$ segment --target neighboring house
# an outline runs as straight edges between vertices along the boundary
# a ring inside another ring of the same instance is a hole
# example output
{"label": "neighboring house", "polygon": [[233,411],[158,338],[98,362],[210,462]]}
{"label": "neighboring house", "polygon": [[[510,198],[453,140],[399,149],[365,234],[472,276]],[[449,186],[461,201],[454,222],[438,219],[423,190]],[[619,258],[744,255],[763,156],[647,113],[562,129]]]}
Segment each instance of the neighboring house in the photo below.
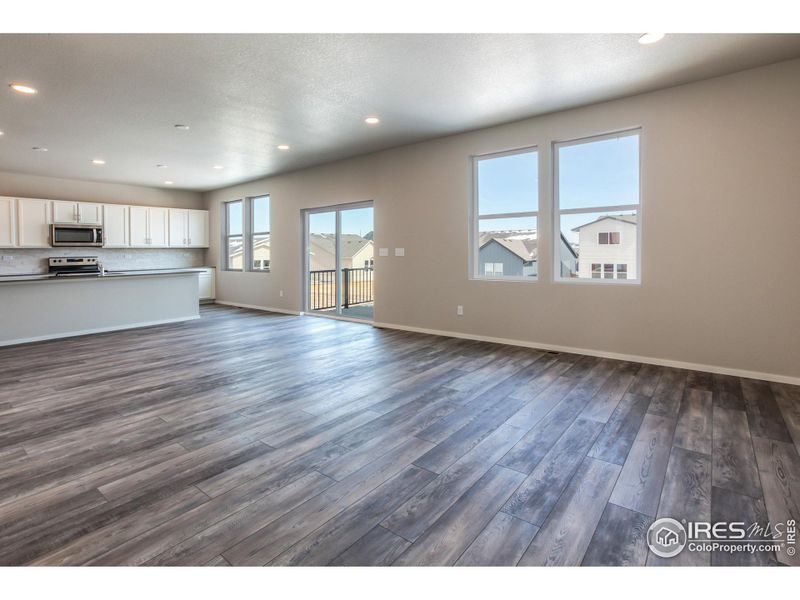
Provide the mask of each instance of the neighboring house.
{"label": "neighboring house", "polygon": [[577,276],[578,266],[578,254],[576,249],[561,233],[560,240],[560,266],[561,276],[566,278],[575,277]]}
{"label": "neighboring house", "polygon": [[498,231],[480,233],[478,263],[478,275],[486,277],[535,277],[538,272],[538,260],[537,237],[535,231]]}
{"label": "neighboring house", "polygon": [[[254,268],[268,270],[270,266],[270,239],[268,234],[265,238],[257,239],[254,244],[253,253]],[[242,269],[243,265],[243,246],[240,244],[237,248],[232,251],[230,255],[230,268],[235,269]]]}
{"label": "neighboring house", "polygon": [[[372,267],[374,259],[373,248],[373,241],[354,234],[343,234],[341,238],[342,268],[359,268]],[[311,234],[309,238],[310,248],[310,271],[335,270],[335,236],[331,234]],[[254,267],[260,269],[269,269],[270,263],[270,239],[268,238],[256,240],[253,251]],[[230,264],[232,269],[242,269],[243,261],[243,249],[240,245],[230,254]]]}
{"label": "neighboring house", "polygon": [[579,261],[578,278],[627,279],[636,279],[638,271],[637,258],[637,215],[605,215],[593,221],[572,229],[579,234]]}
{"label": "neighboring house", "polygon": [[[341,242],[341,250],[342,268],[364,268],[373,266],[374,255],[373,251],[374,247],[373,241],[356,234],[343,234],[340,236]],[[334,234],[313,234],[309,235],[309,247],[310,271],[335,270],[336,251]]]}

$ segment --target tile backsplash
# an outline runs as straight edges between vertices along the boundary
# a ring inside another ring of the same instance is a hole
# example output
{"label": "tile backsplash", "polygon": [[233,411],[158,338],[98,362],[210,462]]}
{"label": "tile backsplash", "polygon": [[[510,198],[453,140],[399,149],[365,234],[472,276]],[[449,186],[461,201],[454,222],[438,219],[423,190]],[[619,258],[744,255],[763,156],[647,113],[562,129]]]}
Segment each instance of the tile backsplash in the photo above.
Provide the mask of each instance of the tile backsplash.
{"label": "tile backsplash", "polygon": [[39,273],[47,272],[48,268],[47,259],[51,257],[66,256],[97,256],[105,269],[114,270],[165,268],[180,268],[204,266],[205,249],[157,249],[153,248],[143,249],[68,248],[14,249],[0,249],[0,275]]}

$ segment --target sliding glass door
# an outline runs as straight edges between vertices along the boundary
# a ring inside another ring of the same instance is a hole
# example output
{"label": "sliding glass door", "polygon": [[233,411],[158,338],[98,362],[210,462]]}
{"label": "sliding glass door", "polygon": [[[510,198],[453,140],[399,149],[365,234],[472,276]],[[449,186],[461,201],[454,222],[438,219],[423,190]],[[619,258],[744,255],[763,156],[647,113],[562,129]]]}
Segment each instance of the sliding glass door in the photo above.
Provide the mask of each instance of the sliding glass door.
{"label": "sliding glass door", "polygon": [[329,314],[358,319],[373,320],[373,277],[374,273],[373,210],[371,202],[305,210],[305,252],[306,312]]}

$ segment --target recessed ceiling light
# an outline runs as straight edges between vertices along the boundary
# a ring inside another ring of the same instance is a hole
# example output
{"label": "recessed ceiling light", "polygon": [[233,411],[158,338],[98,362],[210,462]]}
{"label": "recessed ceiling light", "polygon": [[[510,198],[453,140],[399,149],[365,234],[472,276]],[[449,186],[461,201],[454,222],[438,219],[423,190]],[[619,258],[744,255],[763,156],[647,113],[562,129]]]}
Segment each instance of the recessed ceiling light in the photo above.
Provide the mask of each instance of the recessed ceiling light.
{"label": "recessed ceiling light", "polygon": [[277,146],[277,149],[284,151],[286,151],[290,149],[290,146],[285,144],[282,144]]}
{"label": "recessed ceiling light", "polygon": [[218,170],[220,170],[224,169],[224,167],[223,165],[215,165],[211,168]]}
{"label": "recessed ceiling light", "polygon": [[37,93],[36,89],[30,86],[23,84],[13,83],[9,86],[15,91],[25,94],[32,95]]}
{"label": "recessed ceiling light", "polygon": [[187,125],[183,124],[176,124],[175,123],[174,128],[182,130],[187,130],[191,128]]}
{"label": "recessed ceiling light", "polygon": [[174,182],[172,181],[164,181],[164,184],[167,185],[173,185]]}
{"label": "recessed ceiling light", "polygon": [[4,132],[0,130],[0,136],[4,135]]}
{"label": "recessed ceiling light", "polygon": [[381,121],[380,120],[379,118],[372,116],[374,117],[368,117],[364,119],[364,122],[368,124],[377,124]]}
{"label": "recessed ceiling light", "polygon": [[32,150],[39,152],[46,152],[49,150],[45,147],[32,147]]}
{"label": "recessed ceiling light", "polygon": [[106,163],[106,161],[102,159],[93,159],[91,162],[96,165],[105,165]]}
{"label": "recessed ceiling light", "polygon": [[643,45],[647,45],[656,43],[660,41],[665,37],[665,33],[645,33],[638,38],[638,42]]}
{"label": "recessed ceiling light", "polygon": [[167,168],[167,165],[165,164],[158,164],[157,163],[156,168],[162,169]]}

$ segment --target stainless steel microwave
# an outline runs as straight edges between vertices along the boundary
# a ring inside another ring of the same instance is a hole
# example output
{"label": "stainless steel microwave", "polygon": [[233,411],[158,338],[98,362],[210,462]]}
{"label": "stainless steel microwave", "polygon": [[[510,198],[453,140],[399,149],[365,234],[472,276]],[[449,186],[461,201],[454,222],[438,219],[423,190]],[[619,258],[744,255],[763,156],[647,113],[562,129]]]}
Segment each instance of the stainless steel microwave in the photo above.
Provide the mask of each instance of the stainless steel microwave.
{"label": "stainless steel microwave", "polygon": [[103,237],[103,231],[101,226],[96,226],[76,224],[53,224],[51,227],[51,246],[56,247],[102,247],[104,242]]}

